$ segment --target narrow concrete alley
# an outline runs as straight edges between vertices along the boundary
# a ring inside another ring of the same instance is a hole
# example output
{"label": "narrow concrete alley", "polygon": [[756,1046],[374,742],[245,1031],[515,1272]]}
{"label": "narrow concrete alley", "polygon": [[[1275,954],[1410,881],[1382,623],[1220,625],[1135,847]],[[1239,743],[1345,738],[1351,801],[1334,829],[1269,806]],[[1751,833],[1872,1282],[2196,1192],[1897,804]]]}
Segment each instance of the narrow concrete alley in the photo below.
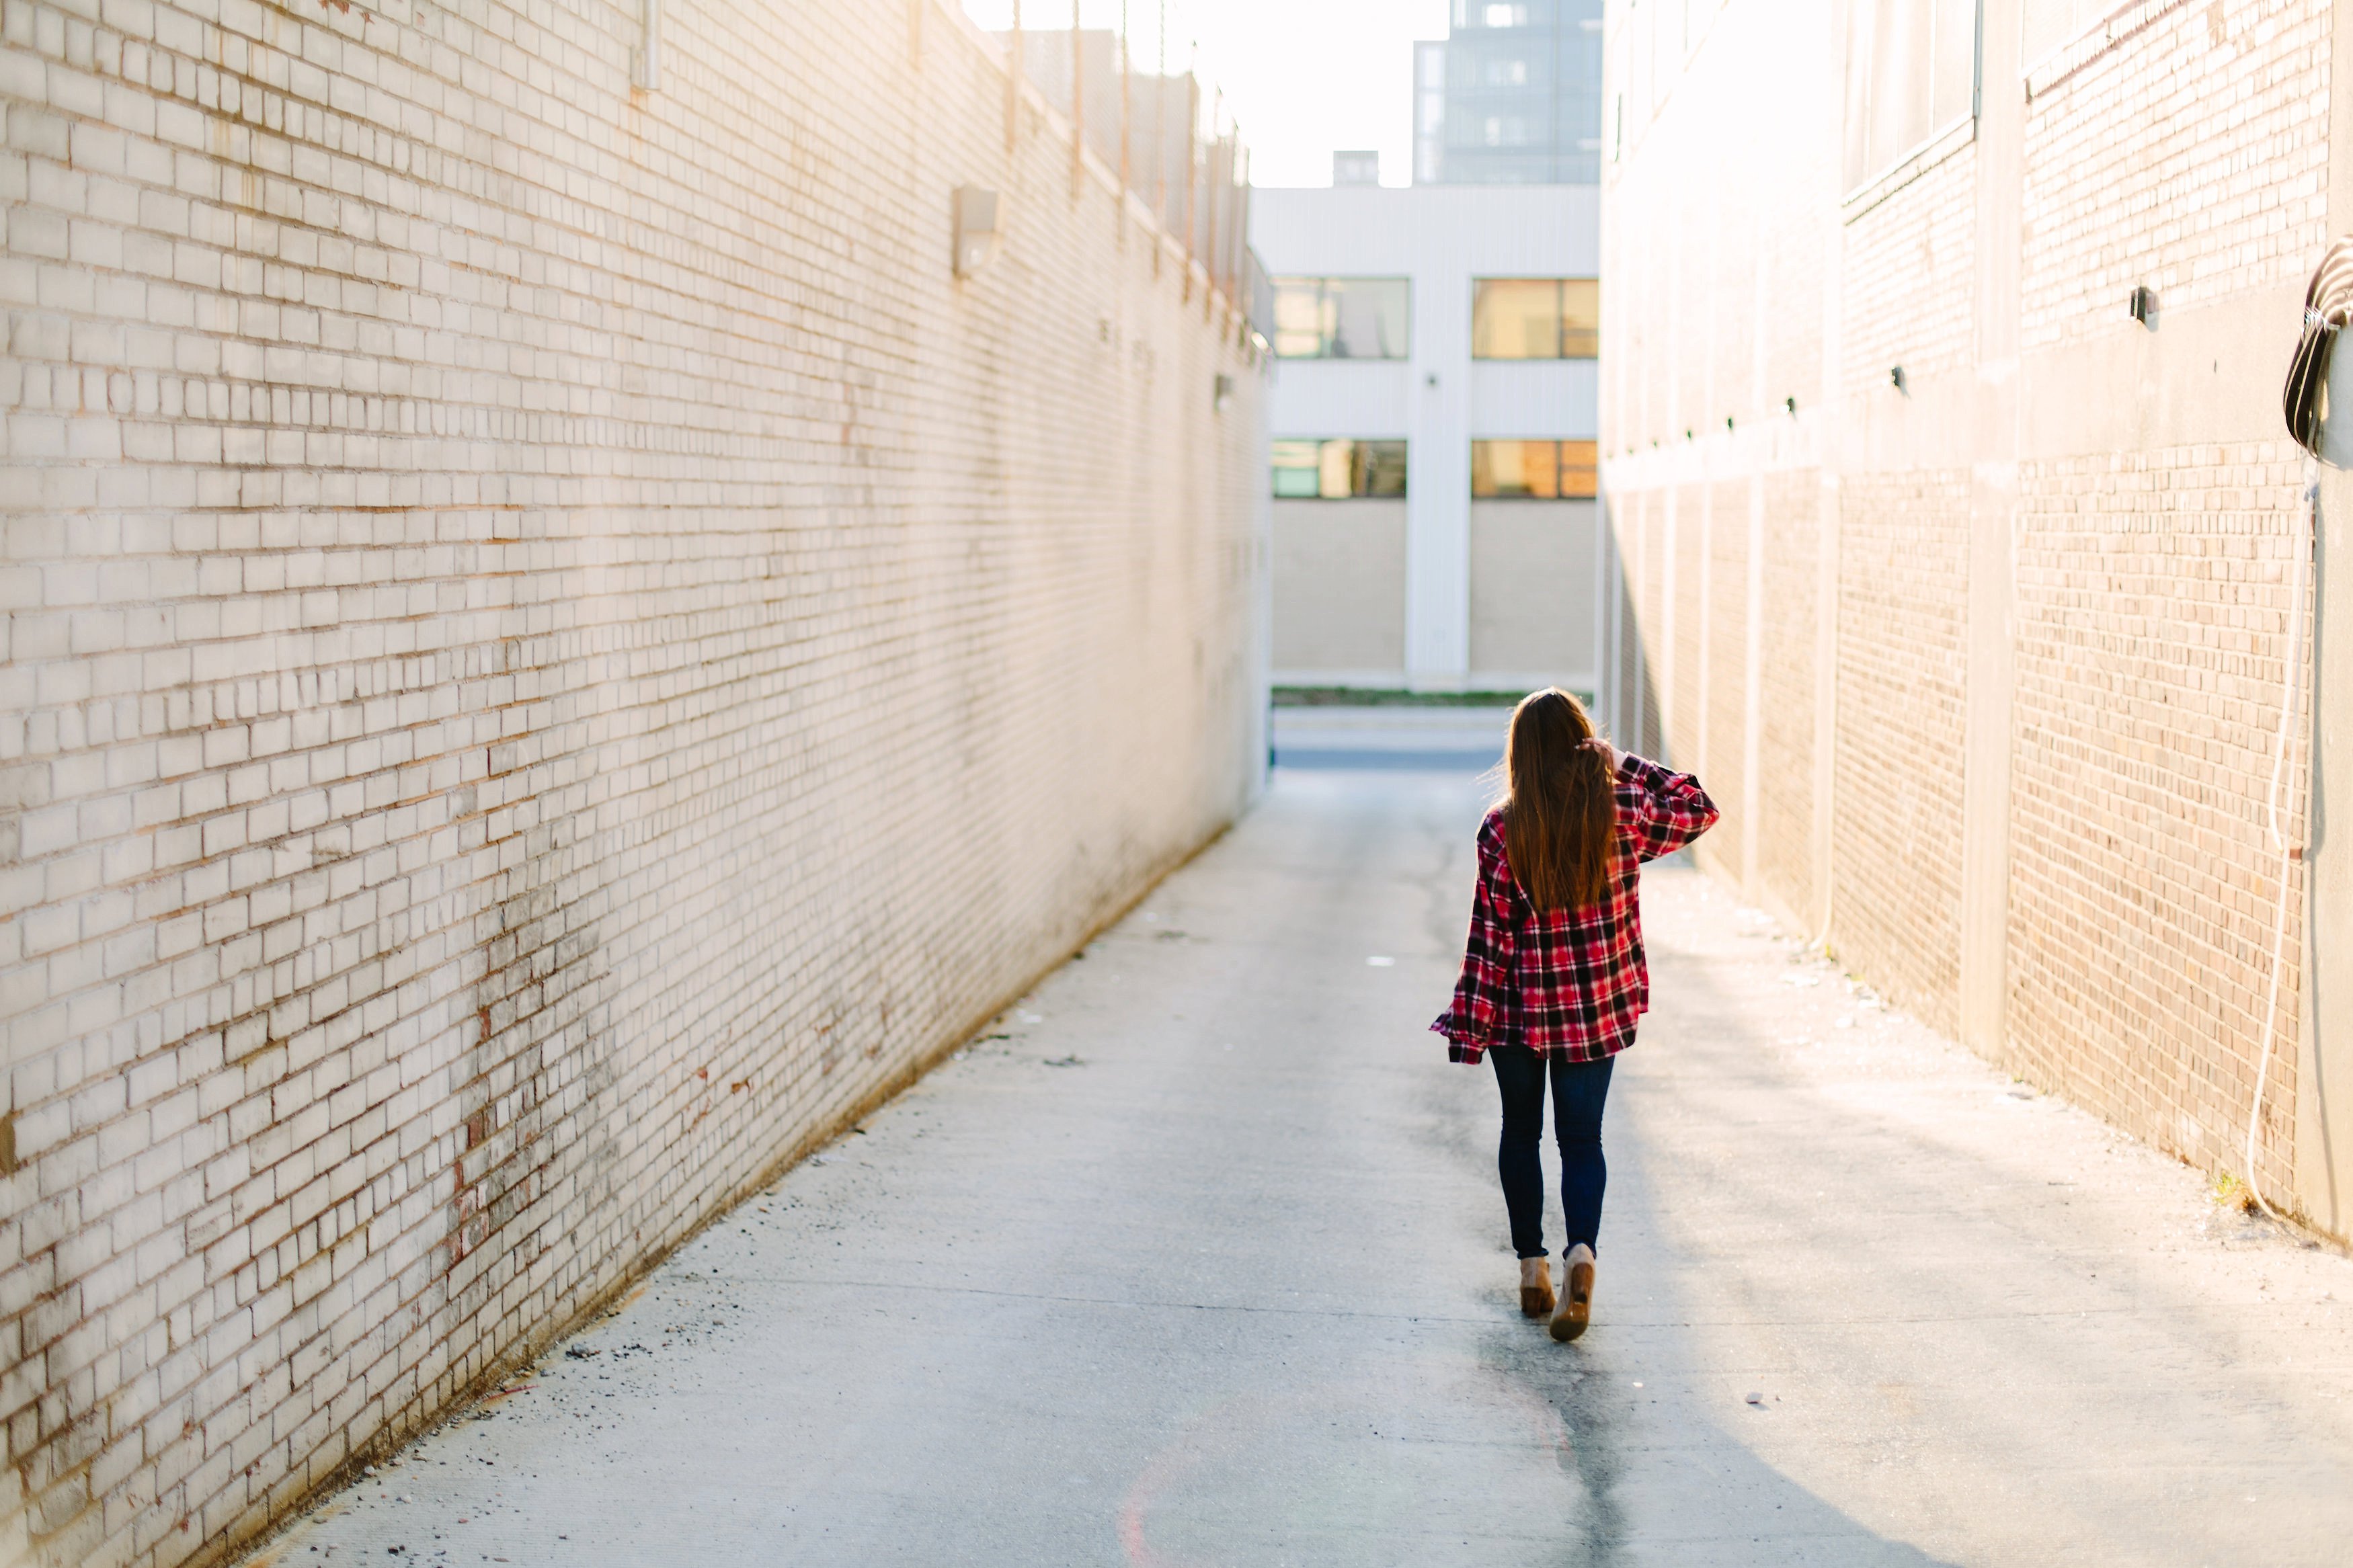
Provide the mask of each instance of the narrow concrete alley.
{"label": "narrow concrete alley", "polygon": [[277,1538],[255,1563],[1142,1564],[2343,1564],[2353,1542],[2353,1264],[2221,1206],[2198,1176],[1936,1039],[1691,870],[1655,869],[1646,895],[1658,1004],[1614,1089],[1596,1329],[1569,1347],[1519,1316],[1494,1171],[1492,1075],[1449,1065],[1426,1025],[1448,996],[1465,916],[1478,795],[1466,774],[1362,766],[1282,771],[1267,803],[923,1083],[677,1254],[613,1314]]}

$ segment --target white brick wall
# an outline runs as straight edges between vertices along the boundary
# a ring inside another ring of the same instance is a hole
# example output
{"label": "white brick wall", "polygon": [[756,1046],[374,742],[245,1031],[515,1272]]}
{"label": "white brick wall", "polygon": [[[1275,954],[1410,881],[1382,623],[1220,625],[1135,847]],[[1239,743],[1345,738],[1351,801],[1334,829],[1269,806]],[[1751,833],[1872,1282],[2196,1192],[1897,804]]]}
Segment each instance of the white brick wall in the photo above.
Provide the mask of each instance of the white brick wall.
{"label": "white brick wall", "polygon": [[[166,1563],[225,1552],[364,1448],[412,1429],[677,1241],[769,1168],[966,1031],[1238,809],[1256,776],[1263,490],[1254,359],[1226,302],[1098,182],[1072,195],[1067,140],[1034,106],[1008,157],[1002,73],[960,17],[931,8],[918,60],[902,0],[748,7],[668,0],[661,91],[628,91],[635,4],[0,0],[0,298],[9,349],[0,366],[0,970],[8,1072],[0,1138],[0,1562]],[[1005,257],[969,285],[948,276],[949,191],[969,182],[1008,194]]]}

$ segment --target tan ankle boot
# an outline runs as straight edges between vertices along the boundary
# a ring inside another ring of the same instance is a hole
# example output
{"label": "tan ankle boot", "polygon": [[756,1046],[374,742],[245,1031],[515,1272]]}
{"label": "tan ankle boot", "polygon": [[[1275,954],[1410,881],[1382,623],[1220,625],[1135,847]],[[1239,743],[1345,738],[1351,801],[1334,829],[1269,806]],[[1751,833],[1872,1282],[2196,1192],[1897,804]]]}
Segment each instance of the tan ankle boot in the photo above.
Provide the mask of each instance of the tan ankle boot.
{"label": "tan ankle boot", "polygon": [[1565,1286],[1548,1331],[1556,1341],[1566,1342],[1578,1338],[1588,1328],[1595,1275],[1595,1256],[1588,1246],[1580,1243],[1572,1248],[1565,1259]]}
{"label": "tan ankle boot", "polygon": [[1545,1317],[1553,1311],[1556,1302],[1550,1274],[1548,1258],[1541,1258],[1521,1259],[1520,1297],[1523,1314],[1532,1318]]}

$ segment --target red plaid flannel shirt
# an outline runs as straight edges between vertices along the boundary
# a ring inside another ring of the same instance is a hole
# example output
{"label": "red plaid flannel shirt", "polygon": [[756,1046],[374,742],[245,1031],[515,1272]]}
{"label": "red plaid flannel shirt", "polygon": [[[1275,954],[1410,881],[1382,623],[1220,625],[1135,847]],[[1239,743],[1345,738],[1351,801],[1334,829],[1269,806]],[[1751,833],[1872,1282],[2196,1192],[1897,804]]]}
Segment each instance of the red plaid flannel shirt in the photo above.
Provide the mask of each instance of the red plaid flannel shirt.
{"label": "red plaid flannel shirt", "polygon": [[1490,811],[1477,837],[1479,870],[1462,970],[1451,1005],[1430,1027],[1449,1038],[1451,1059],[1475,1065],[1493,1045],[1518,1045],[1577,1062],[1600,1059],[1630,1046],[1650,993],[1638,904],[1641,864],[1683,847],[1715,825],[1720,814],[1695,778],[1621,752],[1616,788],[1617,827],[1607,895],[1595,906],[1538,913],[1517,884],[1507,860],[1502,813]]}

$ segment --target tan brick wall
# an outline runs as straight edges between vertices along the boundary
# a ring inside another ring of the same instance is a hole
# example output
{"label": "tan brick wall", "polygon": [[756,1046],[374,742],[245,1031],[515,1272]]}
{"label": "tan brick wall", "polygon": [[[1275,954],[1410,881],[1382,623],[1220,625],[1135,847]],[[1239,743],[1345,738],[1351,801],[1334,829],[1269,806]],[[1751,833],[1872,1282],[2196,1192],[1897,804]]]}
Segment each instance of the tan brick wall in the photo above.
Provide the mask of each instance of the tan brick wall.
{"label": "tan brick wall", "polygon": [[1815,562],[1820,494],[1820,470],[1810,468],[1765,474],[1765,521],[1760,687],[1757,851],[1761,893],[1800,919],[1814,907],[1812,768],[1818,716],[1812,658],[1820,597]]}
{"label": "tan brick wall", "polygon": [[1705,482],[1688,482],[1676,486],[1671,497],[1670,524],[1663,542],[1672,557],[1665,592],[1672,598],[1671,631],[1672,657],[1664,684],[1669,697],[1666,721],[1668,750],[1682,766],[1704,768],[1706,649],[1704,643],[1710,530],[1709,487]]}
{"label": "tan brick wall", "polygon": [[1561,683],[1581,691],[1593,690],[1599,677],[1594,611],[1599,601],[1597,581],[1597,506],[1590,500],[1473,500],[1469,509],[1469,650],[1473,686],[1530,688],[1541,682]]}
{"label": "tan brick wall", "polygon": [[[1612,111],[1626,90],[1624,139],[1605,168],[1604,489],[1625,557],[1634,635],[1689,746],[1692,574],[1726,570],[1728,541],[1686,530],[1662,566],[1655,520],[1668,493],[1692,516],[1697,487],[1748,480],[1766,485],[1762,658],[1755,712],[1726,710],[1721,655],[1711,670],[1706,780],[1721,797],[1733,784],[1723,735],[1746,723],[1757,736],[1756,823],[1730,823],[1707,865],[1739,879],[1739,833],[1757,835],[1749,895],[1809,916],[1849,967],[1918,1014],[2186,1159],[2236,1173],[2259,1063],[2278,871],[2263,828],[2304,470],[2277,425],[2277,384],[2294,338],[2296,290],[2325,243],[2332,178],[2343,203],[2348,171],[2329,165],[2331,7],[2285,0],[2129,7],[2125,37],[2109,47],[2080,41],[1984,88],[1988,132],[1850,202],[1837,171],[1844,50],[1837,6],[1731,0],[1663,92],[1627,79],[1650,9],[1612,3],[1605,26]],[[2275,1199],[2298,1198],[2293,1025],[2273,1049],[2258,1173]],[[2282,1013],[2298,1017],[2302,930],[2290,919]],[[1989,882],[1965,880],[1964,843],[2007,844]],[[1968,759],[2009,763],[1968,821]],[[1972,990],[1962,951],[1981,931],[1997,985]],[[2126,317],[2135,284],[2158,292],[2154,331]],[[1726,643],[1739,606],[1715,595],[1709,643]],[[2015,4],[1989,0],[1987,26],[2015,28]],[[2002,234],[2015,196],[2016,252],[1978,237]],[[1989,891],[1992,924],[1964,917]],[[1750,432],[1782,416],[1787,438]]]}
{"label": "tan brick wall", "polygon": [[1706,628],[1707,687],[1704,718],[1708,732],[1704,750],[1705,784],[1715,797],[1732,804],[1719,828],[1702,841],[1699,858],[1738,878],[1749,826],[1741,808],[1746,800],[1746,739],[1748,710],[1747,662],[1749,597],[1750,484],[1744,479],[1711,485],[1711,525],[1706,547],[1708,566],[1703,617]]}
{"label": "tan brick wall", "polygon": [[2160,310],[2180,310],[2225,300],[2271,283],[2300,286],[2313,268],[2327,215],[2327,86],[2331,7],[2277,0],[2215,0],[2169,9],[2125,44],[2072,68],[2065,54],[2030,75],[2026,189],[2030,229],[2023,270],[2025,341],[2030,347],[2084,340],[2122,321],[2132,287],[2143,283],[2158,290]]}
{"label": "tan brick wall", "polygon": [[1272,605],[1272,667],[1278,681],[1309,685],[1350,679],[1400,688],[1405,682],[1406,641],[1407,513],[1405,501],[1384,499],[1283,500],[1272,503],[1270,578]]}
{"label": "tan brick wall", "polygon": [[[2020,552],[2009,997],[2012,1037],[2023,1067],[2159,1145],[2202,1164],[2238,1168],[2255,1070],[2252,1047],[2262,1026],[2278,881],[2263,804],[2278,715],[2288,595],[2287,525],[2300,508],[2302,454],[2282,441],[2110,454],[2036,463],[2027,472]],[[2283,1051],[2272,1065],[2270,1190],[2287,1190],[2295,1061]],[[2283,996],[2296,995],[2300,900],[2292,909]]]}
{"label": "tan brick wall", "polygon": [[[2257,1066],[2278,880],[2263,822],[2286,632],[2287,538],[2302,525],[2302,455],[2277,437],[2052,455],[2027,466],[2019,542],[2018,670],[2009,990],[2012,1043],[2029,1069],[2164,1148],[2208,1167],[2238,1170]],[[2065,349],[2138,331],[2122,320],[2135,284],[2157,289],[2160,330],[2263,290],[2299,288],[2327,237],[2328,8],[2242,1],[2168,13],[2127,44],[2077,65],[2063,58],[2038,74],[2028,122],[2023,322],[2027,343]],[[2295,1052],[2275,1046],[2266,1095],[2261,1175],[2274,1194],[2293,1190]],[[2282,1007],[2292,1020],[2300,983],[2302,898],[2292,889]]]}
{"label": "tan brick wall", "polygon": [[[919,60],[902,0],[744,8],[670,0],[659,92],[628,90],[636,5],[5,0],[0,304],[5,314],[0,885],[8,1100],[0,1148],[0,1562],[165,1563],[227,1548],[372,1444],[412,1429],[690,1232],[784,1157],[956,1039],[1239,809],[1252,784],[1264,509],[1256,371],[1225,304],[1097,180],[1073,193],[1067,140],[1034,108],[1007,153],[1004,77],[960,18],[932,8]],[[950,189],[967,182],[1007,193],[1005,256],[969,285],[948,275]]]}
{"label": "tan brick wall", "polygon": [[[1841,300],[1845,395],[1856,403],[1892,391],[1890,371],[1901,366],[1911,388],[1964,366],[1971,352],[1974,320],[1969,307],[1974,251],[1971,205],[1976,163],[1973,147],[1966,145],[1853,219],[1846,227]],[[1874,468],[1887,460],[1875,455]]]}
{"label": "tan brick wall", "polygon": [[[1785,92],[1793,60],[1821,41],[1827,22],[1807,11],[1733,5],[1714,16],[1706,40],[1653,121],[1639,88],[1626,92],[1623,142],[1605,169],[1603,323],[1618,356],[1601,361],[1604,484],[1625,583],[1627,664],[1618,686],[1620,731],[1647,731],[1638,714],[1664,714],[1666,736],[1648,738],[1678,766],[1697,767],[1726,816],[1698,853],[1703,863],[1737,881],[1754,860],[1753,896],[1790,912],[1811,907],[1815,581],[1824,369],[1824,289],[1834,262],[1821,248],[1809,181],[1831,193],[1836,128],[1791,128]],[[1633,12],[1612,8],[1606,33],[1611,71],[1625,62]],[[1744,104],[1742,132],[1680,107],[1689,101]],[[1752,520],[1760,504],[1766,549],[1758,582],[1748,573]],[[1748,634],[1752,616],[1758,633],[1753,673]]]}
{"label": "tan brick wall", "polygon": [[1968,473],[1900,471],[1847,476],[1840,545],[1837,731],[1831,858],[1835,893],[1831,936],[1839,952],[1897,1001],[1940,1028],[1952,1028],[1957,970],[1963,775],[1963,617],[1967,595]]}

